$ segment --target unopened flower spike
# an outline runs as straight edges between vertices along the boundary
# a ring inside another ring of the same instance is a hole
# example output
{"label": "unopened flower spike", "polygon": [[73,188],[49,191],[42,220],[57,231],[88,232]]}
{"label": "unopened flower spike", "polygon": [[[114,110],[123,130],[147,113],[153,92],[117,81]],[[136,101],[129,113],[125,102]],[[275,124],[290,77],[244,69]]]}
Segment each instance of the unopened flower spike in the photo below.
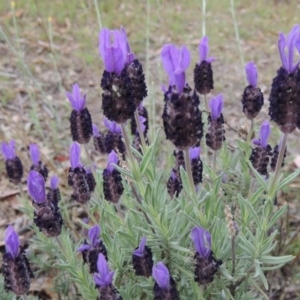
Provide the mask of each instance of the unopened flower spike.
{"label": "unopened flower spike", "polygon": [[96,124],[92,124],[93,132],[94,146],[96,150],[102,154],[106,153],[105,144],[105,138],[102,132],[100,132]]}
{"label": "unopened flower spike", "polygon": [[192,90],[185,81],[185,72],[190,62],[190,54],[187,48],[184,46],[180,49],[171,44],[167,44],[162,48],[161,57],[164,68],[169,78],[169,87],[164,96],[165,105],[162,117],[166,136],[179,150],[186,150],[194,145],[202,138],[203,132],[203,126],[201,114],[198,107],[199,103],[199,98],[194,90],[192,93]]}
{"label": "unopened flower spike", "polygon": [[250,62],[245,66],[245,70],[247,77],[248,85],[244,90],[242,97],[243,111],[245,115],[248,119],[253,119],[257,116],[261,109],[264,103],[264,98],[260,88],[257,85],[257,69],[256,65],[252,62]]}
{"label": "unopened flower spike", "polygon": [[191,232],[191,237],[194,243],[194,246],[196,250],[194,257],[195,264],[194,265],[195,269],[194,271],[195,279],[194,277],[195,282],[199,282],[201,284],[207,284],[213,281],[213,278],[219,267],[223,262],[214,258],[213,253],[211,249],[211,236],[208,231],[201,227],[194,227]]}
{"label": "unopened flower spike", "polygon": [[107,251],[105,246],[100,238],[99,238],[101,231],[100,227],[97,225],[95,225],[88,230],[88,239],[84,241],[84,242],[77,250],[77,251],[82,253],[83,259],[85,264],[86,263],[89,267],[91,275],[98,272],[97,263],[99,253],[103,254],[106,260],[107,260]]}
{"label": "unopened flower spike", "polygon": [[215,97],[214,97],[210,100],[209,105],[211,110],[211,114],[209,114],[208,119],[208,132],[206,135],[206,145],[215,151],[219,150],[222,146],[222,144],[225,139],[224,121],[222,113],[223,107],[223,98],[221,94],[220,94]]}
{"label": "unopened flower spike", "polygon": [[[282,64],[282,65],[277,72],[277,76],[273,79],[271,91],[269,99],[270,103],[269,112],[272,121],[276,122],[282,132],[287,134],[293,132],[296,127],[300,129],[300,88],[299,83],[300,73],[298,68],[300,60],[300,26],[296,24],[286,37],[283,33],[279,33],[278,48]],[[297,60],[294,59],[295,52],[297,52]]]}
{"label": "unopened flower spike", "polygon": [[88,110],[85,106],[86,100],[86,95],[82,96],[79,88],[78,84],[74,84],[72,89],[72,93],[68,92],[66,94],[71,104],[73,109],[71,113],[70,122],[70,128],[73,141],[76,141],[81,144],[85,144],[89,142],[91,136],[93,131],[92,128],[92,123],[91,116]]}
{"label": "unopened flower spike", "polygon": [[105,69],[101,82],[101,86],[103,90],[102,99],[102,108],[105,116],[110,120],[119,123],[123,123],[133,116],[135,110],[147,95],[147,91],[142,66],[131,51],[124,27],[119,30],[110,30],[105,28],[100,31],[99,38],[99,53],[104,63]]}
{"label": "unopened flower spike", "polygon": [[2,274],[4,278],[4,288],[6,292],[12,291],[16,296],[26,295],[30,288],[30,278],[33,278],[33,274],[30,268],[30,266],[25,254],[24,250],[20,247],[20,243],[19,238],[13,227],[14,226],[8,226],[5,233],[5,252],[3,255]]}
{"label": "unopened flower spike", "polygon": [[200,59],[198,63],[196,65],[194,69],[194,79],[195,89],[201,94],[208,94],[214,88],[213,73],[211,65],[211,63],[216,59],[212,57],[208,57],[209,49],[209,44],[208,37],[204,36],[200,41],[198,49],[199,53],[199,57]]}
{"label": "unopened flower spike", "polygon": [[9,180],[15,184],[17,184],[21,183],[21,179],[23,175],[23,167],[22,163],[20,159],[15,153],[15,142],[16,141],[12,140],[8,143],[4,142],[2,142],[1,147],[2,153],[5,160],[5,164],[7,176],[8,176]]}
{"label": "unopened flower spike", "polygon": [[44,177],[45,181],[47,180],[48,174],[48,170],[46,166],[41,162],[40,157],[40,151],[37,145],[35,144],[30,144],[29,149],[31,160],[33,164],[32,165],[30,169],[30,170],[34,170],[38,172]]}
{"label": "unopened flower spike", "polygon": [[61,199],[61,196],[60,191],[58,187],[59,183],[59,177],[55,175],[53,175],[50,180],[50,189],[47,195],[47,199],[52,202],[58,203]]}
{"label": "unopened flower spike", "polygon": [[91,196],[91,192],[89,187],[86,169],[83,166],[80,161],[80,146],[77,142],[73,142],[70,148],[70,162],[71,166],[69,169],[68,181],[68,185],[73,188],[73,192],[71,196],[71,199],[83,204],[90,200]]}
{"label": "unopened flower spike", "polygon": [[146,245],[146,236],[142,237],[141,241],[139,245],[133,252],[132,257],[133,267],[135,271],[135,274],[139,276],[150,277],[152,273],[153,262],[151,249]]}
{"label": "unopened flower spike", "polygon": [[266,121],[261,125],[259,133],[259,139],[252,140],[253,144],[257,145],[252,151],[249,159],[251,162],[253,166],[261,175],[268,176],[268,172],[267,168],[269,163],[270,155],[271,157],[272,150],[271,146],[268,144],[268,140],[271,132],[270,128],[270,124]]}
{"label": "unopened flower spike", "polygon": [[117,289],[113,286],[113,281],[114,271],[110,271],[108,264],[103,254],[101,252],[98,256],[97,265],[97,271],[94,275],[93,278],[100,295],[97,299],[105,299],[120,300],[123,298],[119,296]]}
{"label": "unopened flower spike", "polygon": [[168,268],[162,263],[164,262],[158,262],[157,264],[153,266],[152,272],[152,276],[155,281],[155,284],[153,290],[154,295],[154,299],[159,300],[170,299],[175,300],[179,300],[179,294],[176,288],[176,284],[172,277],[171,278]]}
{"label": "unopened flower spike", "polygon": [[124,189],[123,187],[122,180],[120,172],[116,169],[114,168],[113,164],[117,165],[119,161],[118,156],[115,151],[113,151],[109,154],[108,159],[107,166],[104,170],[102,175],[103,177],[103,189],[104,195],[106,200],[111,202],[116,203],[118,202],[122,194]]}
{"label": "unopened flower spike", "polygon": [[58,202],[53,200],[51,197],[46,197],[45,182],[43,176],[39,173],[33,170],[29,174],[27,179],[28,187],[28,191],[30,195],[33,200],[34,212],[34,222],[37,227],[48,237],[55,237],[60,235],[62,227],[63,222],[61,214],[58,206]]}

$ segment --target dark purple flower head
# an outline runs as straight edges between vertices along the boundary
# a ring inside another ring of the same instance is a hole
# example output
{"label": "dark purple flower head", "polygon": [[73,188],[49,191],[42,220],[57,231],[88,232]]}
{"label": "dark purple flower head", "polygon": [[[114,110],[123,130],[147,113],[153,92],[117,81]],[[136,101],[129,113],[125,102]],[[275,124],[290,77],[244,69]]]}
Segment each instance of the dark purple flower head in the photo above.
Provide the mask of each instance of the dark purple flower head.
{"label": "dark purple flower head", "polygon": [[100,31],[99,36],[99,53],[103,61],[105,66],[105,70],[110,73],[114,72],[118,75],[120,75],[126,64],[132,62],[135,58],[134,54],[130,52],[130,49],[125,30],[122,28],[119,30],[110,30],[105,28]]}
{"label": "dark purple flower head", "polygon": [[118,156],[114,150],[112,150],[109,155],[108,158],[107,169],[108,169],[110,173],[114,170],[114,166],[111,164],[118,164],[119,158],[118,160]]}
{"label": "dark purple flower head", "polygon": [[212,57],[208,57],[209,51],[209,42],[208,37],[204,36],[200,41],[198,48],[200,60],[199,64],[200,63],[203,61],[205,61],[209,63],[213,62],[216,59]]}
{"label": "dark purple flower head", "polygon": [[288,73],[292,73],[298,68],[300,61],[299,57],[296,63],[294,63],[294,53],[296,49],[300,54],[300,27],[297,23],[293,28],[286,36],[282,33],[279,34],[278,43],[278,48],[283,67]]}
{"label": "dark purple flower head", "polygon": [[2,153],[5,159],[5,160],[14,159],[15,157],[15,142],[16,141],[12,140],[8,143],[4,142],[2,142]]}
{"label": "dark purple flower head", "polygon": [[100,136],[100,132],[96,124],[92,124],[93,132],[93,136],[95,137],[99,137]]}
{"label": "dark purple flower head", "polygon": [[59,177],[55,175],[53,177],[52,175],[50,182],[50,186],[52,190],[56,190],[58,186],[59,182]]}
{"label": "dark purple flower head", "polygon": [[134,250],[133,253],[135,255],[139,257],[143,257],[144,253],[144,251],[146,244],[146,236],[143,236],[139,245],[138,249]]}
{"label": "dark purple flower head", "polygon": [[167,44],[162,48],[161,55],[162,63],[165,70],[169,77],[169,85],[176,85],[178,93],[181,94],[185,85],[185,71],[188,67],[190,63],[190,53],[188,49],[183,45],[180,49],[175,46],[171,44]]}
{"label": "dark purple flower head", "polygon": [[266,148],[268,144],[268,140],[271,132],[270,127],[270,125],[268,121],[266,121],[261,125],[260,129],[259,136],[261,138],[252,140],[252,141],[254,144],[263,148]]}
{"label": "dark purple flower head", "polygon": [[72,93],[68,92],[66,92],[66,94],[73,108],[74,109],[79,112],[82,111],[85,106],[86,100],[86,95],[82,96],[81,95],[80,90],[78,84],[74,84],[72,89]]}
{"label": "dark purple flower head", "polygon": [[44,177],[38,172],[31,170],[27,178],[27,181],[28,191],[30,195],[34,202],[38,203],[42,203],[46,200],[45,185]]}
{"label": "dark purple flower head", "polygon": [[211,237],[210,233],[203,228],[201,227],[196,227],[192,229],[191,233],[191,237],[194,243],[194,246],[196,250],[201,257],[205,259],[210,255],[211,251]]}
{"label": "dark purple flower head", "polygon": [[211,111],[211,115],[213,120],[217,120],[222,112],[223,106],[223,98],[221,94],[218,94],[218,95],[210,100],[209,104]]}
{"label": "dark purple flower head", "polygon": [[94,282],[101,287],[111,285],[113,280],[114,272],[115,271],[110,271],[106,260],[103,254],[101,253],[99,253],[97,264],[98,270],[99,273],[95,273],[94,276]]}
{"label": "dark purple flower head", "polygon": [[70,162],[72,170],[73,170],[77,167],[82,167],[81,163],[80,162],[80,155],[81,149],[80,151],[80,146],[77,142],[73,142],[70,148]]}
{"label": "dark purple flower head", "polygon": [[116,133],[121,134],[121,129],[120,124],[119,126],[116,122],[112,121],[109,120],[105,118],[104,121],[105,126],[108,128],[111,133]]}
{"label": "dark purple flower head", "polygon": [[30,152],[30,156],[32,161],[35,166],[38,166],[39,165],[40,157],[40,152],[38,146],[35,144],[30,144],[29,148]]}
{"label": "dark purple flower head", "polygon": [[5,234],[5,247],[6,253],[8,253],[13,257],[11,258],[15,258],[18,256],[20,243],[19,238],[17,234],[14,230],[13,225],[12,227],[11,225],[7,227]]}
{"label": "dark purple flower head", "polygon": [[245,69],[247,77],[248,84],[253,87],[256,87],[257,85],[257,69],[256,65],[252,62],[249,62],[245,67]]}
{"label": "dark purple flower head", "polygon": [[201,150],[201,148],[199,147],[192,147],[194,148],[189,148],[190,161],[191,160],[198,158],[199,158]]}
{"label": "dark purple flower head", "polygon": [[157,284],[163,289],[168,289],[170,285],[170,276],[168,268],[161,262],[158,262],[157,265],[154,265],[152,271],[152,275]]}

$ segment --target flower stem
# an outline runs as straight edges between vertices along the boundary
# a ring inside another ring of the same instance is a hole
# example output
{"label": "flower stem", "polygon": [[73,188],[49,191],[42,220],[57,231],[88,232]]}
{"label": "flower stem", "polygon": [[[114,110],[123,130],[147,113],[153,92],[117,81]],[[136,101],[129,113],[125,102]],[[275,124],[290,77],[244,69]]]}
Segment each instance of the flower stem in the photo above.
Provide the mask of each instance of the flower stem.
{"label": "flower stem", "polygon": [[22,298],[23,300],[27,300],[27,297],[25,293],[23,296],[22,294]]}
{"label": "flower stem", "polygon": [[142,129],[139,117],[138,110],[136,110],[134,114],[136,123],[137,125],[137,127],[140,138],[143,150],[145,151],[146,147],[146,145],[143,131],[142,130]]}
{"label": "flower stem", "polygon": [[254,127],[254,121],[255,120],[251,119],[250,129],[249,129],[247,137],[247,143],[249,144],[251,139]]}
{"label": "flower stem", "polygon": [[185,149],[184,151],[184,155],[186,171],[187,173],[190,187],[193,193],[195,193],[195,187],[193,178],[192,173],[190,157],[189,153],[189,149]]}
{"label": "flower stem", "polygon": [[206,34],[206,0],[202,0],[202,36],[204,37]]}
{"label": "flower stem", "polygon": [[205,93],[203,96],[204,97],[205,109],[206,113],[209,113],[209,109],[206,95]]}
{"label": "flower stem", "polygon": [[134,164],[134,159],[133,155],[131,151],[130,142],[126,131],[125,124],[123,123],[121,123],[121,127],[122,133],[124,140],[127,152],[129,156],[129,158],[132,164]]}
{"label": "flower stem", "polygon": [[269,192],[270,190],[269,194],[271,197],[272,198],[274,197],[276,188],[277,182],[280,172],[280,171],[284,157],[284,153],[285,153],[287,139],[288,133],[284,133],[282,137],[281,142],[278,158],[276,165],[274,176],[271,182]]}
{"label": "flower stem", "polygon": [[235,236],[232,236],[231,239],[232,256],[232,274],[231,274],[234,278],[235,273],[236,263],[235,245]]}
{"label": "flower stem", "polygon": [[217,155],[217,151],[214,151],[213,156],[213,171],[214,177],[216,174],[216,167]]}
{"label": "flower stem", "polygon": [[119,215],[123,222],[124,222],[124,215],[121,208],[119,201],[118,203],[115,203],[116,208]]}

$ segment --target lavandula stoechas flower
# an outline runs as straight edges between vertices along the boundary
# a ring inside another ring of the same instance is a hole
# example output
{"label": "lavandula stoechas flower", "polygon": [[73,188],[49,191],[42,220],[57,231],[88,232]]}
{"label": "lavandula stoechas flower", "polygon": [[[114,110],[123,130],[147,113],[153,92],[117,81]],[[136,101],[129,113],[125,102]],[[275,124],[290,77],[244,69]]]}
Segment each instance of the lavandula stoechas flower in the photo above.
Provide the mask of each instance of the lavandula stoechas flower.
{"label": "lavandula stoechas flower", "polygon": [[12,140],[8,143],[4,142],[2,142],[2,153],[4,157],[7,175],[11,182],[15,184],[17,184],[21,183],[21,179],[23,175],[23,167],[22,163],[20,159],[15,153],[15,142],[16,141]]}
{"label": "lavandula stoechas flower", "polygon": [[146,236],[142,237],[141,241],[139,245],[133,252],[132,257],[133,266],[136,275],[141,276],[147,277],[151,276],[153,264],[152,253],[151,249],[146,245]]}
{"label": "lavandula stoechas flower", "polygon": [[53,199],[47,199],[46,195],[45,186],[45,182],[43,176],[39,173],[33,170],[29,174],[27,180],[28,192],[33,201],[34,211],[34,222],[41,232],[42,232],[48,237],[55,237],[60,235],[62,227],[63,222],[59,207],[57,201],[50,201]]}
{"label": "lavandula stoechas flower", "polygon": [[283,33],[279,33],[278,46],[279,52],[282,64],[282,67],[277,72],[277,76],[273,79],[271,91],[269,99],[270,103],[269,112],[272,121],[276,122],[283,133],[290,133],[295,130],[296,127],[300,128],[300,83],[299,85],[300,78],[299,65],[300,61],[299,57],[296,63],[294,63],[294,53],[296,49],[300,53],[300,26],[296,24],[286,37]]}
{"label": "lavandula stoechas flower", "polygon": [[35,144],[30,144],[29,148],[30,156],[32,163],[33,163],[31,167],[30,166],[30,170],[34,170],[38,172],[44,177],[45,181],[47,180],[48,174],[48,170],[46,166],[41,162],[40,157],[40,152],[38,146]]}
{"label": "lavandula stoechas flower", "polygon": [[268,172],[267,169],[269,161],[269,157],[271,154],[272,149],[270,145],[269,146],[268,141],[270,134],[270,127],[269,123],[266,121],[261,125],[259,134],[260,138],[258,139],[253,140],[253,143],[258,147],[255,147],[252,151],[249,159],[251,162],[253,166],[261,175],[268,176]]}
{"label": "lavandula stoechas flower", "polygon": [[194,256],[195,264],[195,269],[194,274],[195,276],[194,281],[203,284],[207,284],[213,281],[213,277],[222,263],[222,261],[214,259],[213,253],[211,249],[211,237],[210,233],[203,228],[199,227],[194,227],[191,232],[191,237],[193,241],[196,252]]}
{"label": "lavandula stoechas flower", "polygon": [[200,151],[201,151],[200,147],[189,148],[189,154],[191,162],[192,174],[195,187],[196,186],[200,183],[202,182],[202,176],[203,166],[202,162],[200,158]]}
{"label": "lavandula stoechas flower", "polygon": [[47,195],[47,198],[49,201],[58,203],[61,199],[60,191],[58,187],[59,182],[59,178],[55,175],[51,177],[50,182],[50,189]]}
{"label": "lavandula stoechas flower", "polygon": [[113,151],[109,154],[108,159],[107,167],[103,170],[103,190],[104,196],[106,200],[111,202],[116,203],[118,202],[122,194],[124,189],[123,187],[122,180],[120,172],[117,169],[116,170],[112,164],[118,164],[119,159],[115,151]]}
{"label": "lavandula stoechas flower", "polygon": [[91,193],[94,192],[96,186],[96,182],[93,174],[92,169],[95,170],[97,166],[93,165],[89,167],[85,167],[86,174],[86,178],[89,189]]}
{"label": "lavandula stoechas flower", "polygon": [[71,131],[72,139],[80,144],[84,144],[88,143],[93,132],[92,125],[92,121],[91,116],[88,110],[85,106],[86,100],[86,95],[82,96],[79,88],[78,84],[74,84],[72,89],[72,93],[68,92],[66,94],[71,104],[73,109],[71,113],[70,120],[70,127]]}
{"label": "lavandula stoechas flower", "polygon": [[97,299],[98,300],[108,300],[106,299],[115,300],[122,300],[122,298],[118,293],[117,289],[113,286],[112,282],[113,282],[114,271],[110,271],[108,264],[103,254],[99,253],[97,261],[97,273],[95,273],[93,278],[100,295]]}
{"label": "lavandula stoechas flower", "polygon": [[245,115],[248,119],[253,119],[257,116],[261,109],[264,103],[264,98],[260,88],[257,85],[257,69],[256,65],[252,62],[249,62],[245,67],[245,69],[247,77],[248,85],[244,90],[242,97],[243,111]]}
{"label": "lavandula stoechas flower", "polygon": [[104,63],[105,68],[101,82],[101,86],[103,90],[102,99],[102,107],[104,114],[108,119],[116,122],[117,123],[124,123],[133,116],[135,110],[140,104],[143,98],[147,96],[147,91],[142,66],[131,51],[130,49],[125,30],[122,28],[119,30],[109,30],[105,28],[101,30],[99,37],[99,53]]}
{"label": "lavandula stoechas flower", "polygon": [[155,300],[179,300],[179,294],[176,288],[176,284],[174,280],[170,275],[168,268],[161,262],[158,262],[154,267],[153,265],[152,274],[153,279],[154,278],[155,282],[153,290]]}
{"label": "lavandula stoechas flower", "polygon": [[166,136],[179,150],[184,150],[193,146],[202,138],[203,132],[203,125],[200,111],[198,107],[199,103],[199,98],[194,90],[194,93],[185,81],[185,71],[188,67],[190,62],[190,53],[186,47],[184,46],[180,49],[170,44],[163,46],[161,53],[161,57],[164,68],[169,77],[169,87],[164,96],[165,105],[162,117]]}
{"label": "lavandula stoechas flower", "polygon": [[105,138],[103,133],[99,131],[99,130],[96,124],[92,124],[93,132],[93,139],[95,150],[101,153],[102,154],[106,153],[105,144],[104,145]]}
{"label": "lavandula stoechas flower", "polygon": [[122,133],[120,125],[113,121],[109,121],[109,120],[105,118],[104,121],[105,125],[109,131],[106,136],[105,139],[105,145],[106,153],[111,153],[112,149],[113,150],[122,154],[123,159],[125,159],[125,155],[126,149],[125,145],[122,139]]}
{"label": "lavandula stoechas flower", "polygon": [[220,149],[222,147],[222,143],[225,139],[225,131],[223,127],[224,121],[222,113],[223,105],[223,98],[221,94],[220,94],[210,100],[209,104],[211,111],[211,112],[208,117],[208,132],[206,135],[206,145],[215,151]]}
{"label": "lavandula stoechas flower", "polygon": [[8,226],[5,233],[5,252],[3,255],[2,273],[4,278],[4,288],[6,292],[11,291],[18,296],[25,295],[29,291],[30,287],[30,278],[33,278],[33,274],[30,268],[29,263],[26,257],[24,250],[20,247],[20,243],[19,238],[17,234],[12,226]]}
{"label": "lavandula stoechas flower", "polygon": [[85,169],[82,165],[80,161],[80,145],[76,142],[72,143],[72,144],[70,148],[70,162],[71,166],[69,169],[68,181],[68,185],[72,187],[73,188],[73,192],[71,198],[71,199],[83,204],[90,200],[91,196],[91,192],[87,181],[87,173]]}
{"label": "lavandula stoechas flower", "polygon": [[208,57],[209,49],[208,39],[205,35],[200,41],[198,48],[200,60],[196,65],[194,69],[194,82],[196,91],[200,93],[201,94],[207,94],[214,88],[213,83],[214,85],[213,78],[213,73],[211,65],[211,62],[215,60],[216,59],[212,57]]}
{"label": "lavandula stoechas flower", "polygon": [[84,262],[88,264],[90,271],[91,274],[98,272],[97,263],[99,253],[103,254],[106,260],[107,260],[107,251],[105,246],[100,238],[99,238],[101,230],[99,226],[97,225],[94,226],[88,230],[88,239],[84,241],[84,242],[77,250],[77,251],[82,253],[83,258]]}

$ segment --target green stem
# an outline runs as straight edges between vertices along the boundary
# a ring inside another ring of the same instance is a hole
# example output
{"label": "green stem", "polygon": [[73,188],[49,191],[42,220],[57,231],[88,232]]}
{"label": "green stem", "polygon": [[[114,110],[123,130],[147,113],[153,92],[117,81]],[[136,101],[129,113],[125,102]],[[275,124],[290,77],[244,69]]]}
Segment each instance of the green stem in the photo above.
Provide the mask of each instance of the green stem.
{"label": "green stem", "polygon": [[273,199],[275,194],[277,182],[280,172],[282,164],[284,158],[284,154],[285,152],[287,139],[288,133],[284,133],[282,137],[281,142],[278,158],[276,165],[274,176],[271,182],[269,192],[270,190],[269,194],[271,197],[271,199]]}
{"label": "green stem", "polygon": [[202,36],[204,37],[206,34],[206,0],[202,0]]}
{"label": "green stem", "polygon": [[123,222],[124,222],[124,215],[121,208],[119,201],[118,203],[115,203],[116,208],[119,215]]}
{"label": "green stem", "polygon": [[27,300],[27,297],[25,293],[23,296],[22,294],[22,298],[23,300]]}
{"label": "green stem", "polygon": [[247,137],[247,143],[249,144],[251,140],[252,135],[254,128],[254,121],[255,120],[251,119],[250,129],[249,129]]}
{"label": "green stem", "polygon": [[98,5],[98,1],[96,0],[94,0],[94,4],[97,16],[97,19],[100,31],[103,27],[102,24],[100,11]]}
{"label": "green stem", "polygon": [[192,173],[190,157],[189,153],[189,149],[185,149],[184,151],[184,155],[186,171],[188,176],[188,180],[189,182],[190,188],[193,194],[195,193],[195,187],[193,178]]}
{"label": "green stem", "polygon": [[129,156],[130,161],[132,165],[133,167],[134,165],[134,159],[133,155],[131,151],[131,148],[129,138],[126,131],[125,124],[126,123],[121,123],[121,127],[122,133],[124,140],[128,156]]}
{"label": "green stem", "polygon": [[137,127],[140,138],[143,150],[144,152],[146,148],[146,145],[143,131],[142,130],[141,123],[139,117],[138,110],[136,110],[134,114],[136,123],[137,125]]}
{"label": "green stem", "polygon": [[216,172],[216,168],[217,154],[217,150],[215,150],[213,154],[213,172],[215,178]]}
{"label": "green stem", "polygon": [[204,99],[206,113],[209,113],[209,109],[207,99],[206,94],[203,95]]}

